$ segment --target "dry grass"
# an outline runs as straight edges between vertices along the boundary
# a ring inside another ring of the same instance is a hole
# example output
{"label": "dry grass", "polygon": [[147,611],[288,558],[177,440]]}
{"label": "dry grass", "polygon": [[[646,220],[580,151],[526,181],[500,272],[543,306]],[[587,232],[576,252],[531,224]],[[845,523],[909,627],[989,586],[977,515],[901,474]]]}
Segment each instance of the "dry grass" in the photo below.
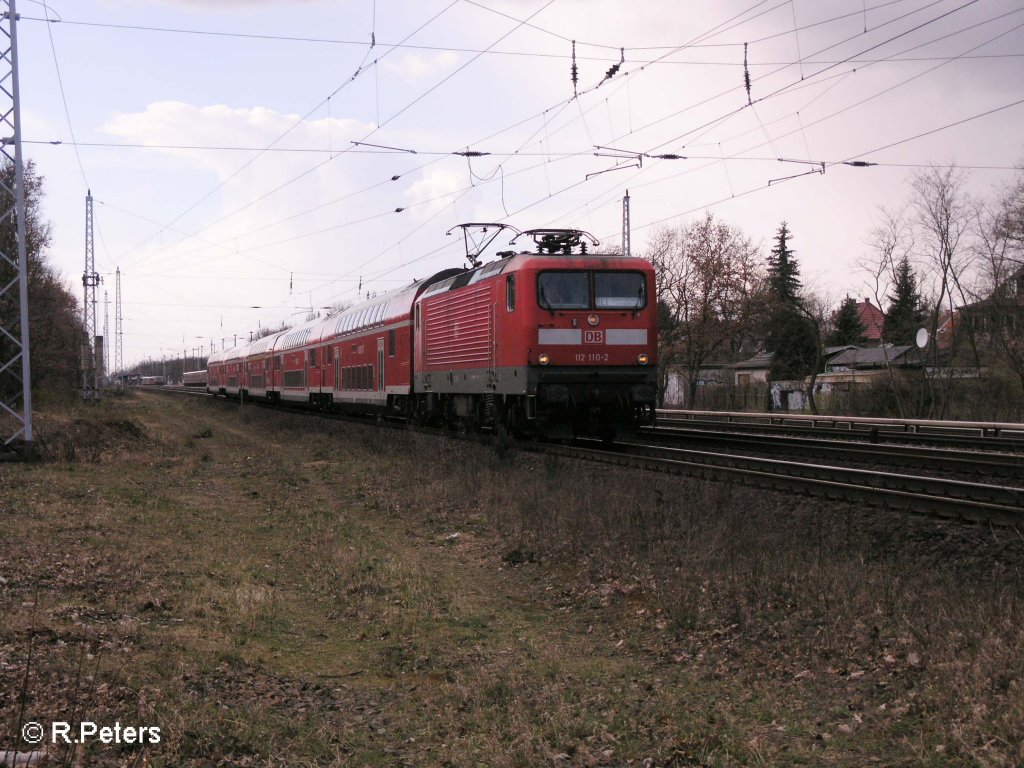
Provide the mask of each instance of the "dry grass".
{"label": "dry grass", "polygon": [[[161,726],[165,740],[144,755],[151,765],[356,765],[472,766],[597,765],[1015,765],[1024,760],[1021,583],[1024,543],[1018,534],[864,513],[715,485],[610,471],[491,448],[253,409],[149,395],[49,415],[42,430],[51,460],[31,466],[0,466],[0,692],[0,750],[15,746],[18,719],[79,719]],[[52,753],[56,764],[141,765],[140,752],[93,743],[77,753]]]}

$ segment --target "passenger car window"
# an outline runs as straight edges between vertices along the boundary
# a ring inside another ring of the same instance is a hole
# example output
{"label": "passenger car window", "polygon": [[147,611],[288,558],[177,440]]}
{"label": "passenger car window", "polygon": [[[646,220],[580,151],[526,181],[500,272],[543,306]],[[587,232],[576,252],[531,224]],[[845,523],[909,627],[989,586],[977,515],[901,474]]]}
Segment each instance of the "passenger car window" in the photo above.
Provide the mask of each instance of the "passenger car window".
{"label": "passenger car window", "polygon": [[506,295],[507,311],[511,312],[515,310],[515,301],[516,297],[515,292],[515,275],[509,275],[506,279]]}

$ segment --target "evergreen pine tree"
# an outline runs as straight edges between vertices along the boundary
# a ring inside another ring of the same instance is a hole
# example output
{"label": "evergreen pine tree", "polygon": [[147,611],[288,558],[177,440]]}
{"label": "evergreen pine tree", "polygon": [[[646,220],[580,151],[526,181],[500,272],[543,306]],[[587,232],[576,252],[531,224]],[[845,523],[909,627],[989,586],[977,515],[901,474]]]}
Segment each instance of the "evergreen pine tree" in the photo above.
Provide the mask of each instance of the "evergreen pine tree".
{"label": "evergreen pine tree", "polygon": [[861,344],[864,340],[865,329],[859,317],[856,300],[848,296],[841,304],[834,317],[834,326],[827,339],[827,343],[834,346],[856,345]]}
{"label": "evergreen pine tree", "polygon": [[768,286],[775,300],[789,307],[797,307],[801,285],[799,278],[799,266],[788,243],[790,236],[786,222],[782,222],[776,236],[776,242],[768,258]]}
{"label": "evergreen pine tree", "polygon": [[788,380],[799,379],[811,373],[817,360],[818,342],[814,326],[801,310],[799,266],[789,245],[791,237],[787,224],[783,221],[776,235],[776,242],[768,259],[768,285],[770,305],[766,344],[768,350],[774,352],[770,376],[774,380]]}
{"label": "evergreen pine tree", "polygon": [[917,279],[907,259],[905,257],[897,266],[892,296],[887,297],[890,303],[885,315],[883,331],[886,343],[898,345],[914,345],[917,332],[924,322],[925,315],[917,285]]}

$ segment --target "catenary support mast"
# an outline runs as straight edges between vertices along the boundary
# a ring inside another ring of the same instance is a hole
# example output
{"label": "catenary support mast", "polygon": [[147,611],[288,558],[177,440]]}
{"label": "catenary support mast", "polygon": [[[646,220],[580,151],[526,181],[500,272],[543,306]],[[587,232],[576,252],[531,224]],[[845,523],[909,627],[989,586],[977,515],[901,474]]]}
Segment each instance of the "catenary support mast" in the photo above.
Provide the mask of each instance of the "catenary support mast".
{"label": "catenary support mast", "polygon": [[118,377],[119,387],[123,385],[123,338],[122,319],[121,296],[121,278],[119,266],[116,271],[115,298],[115,342],[113,372]]}
{"label": "catenary support mast", "polygon": [[95,271],[93,213],[93,198],[89,189],[86,200],[85,249],[85,269],[83,275],[84,301],[83,308],[83,334],[81,359],[82,363],[82,381],[81,394],[84,400],[95,398],[99,396],[96,341],[97,331],[96,307],[97,303],[96,290],[100,277]]}
{"label": "catenary support mast", "polygon": [[32,457],[34,443],[32,417],[29,320],[24,177],[20,112],[20,101],[15,0],[0,0],[0,152],[3,162],[10,170],[5,169],[0,184],[0,225],[13,226],[16,230],[15,247],[10,252],[0,251],[0,298],[12,311],[0,317],[0,425],[5,447],[20,449],[25,458]]}
{"label": "catenary support mast", "polygon": [[631,256],[630,215],[630,199],[628,190],[627,189],[622,202],[622,248],[624,256]]}

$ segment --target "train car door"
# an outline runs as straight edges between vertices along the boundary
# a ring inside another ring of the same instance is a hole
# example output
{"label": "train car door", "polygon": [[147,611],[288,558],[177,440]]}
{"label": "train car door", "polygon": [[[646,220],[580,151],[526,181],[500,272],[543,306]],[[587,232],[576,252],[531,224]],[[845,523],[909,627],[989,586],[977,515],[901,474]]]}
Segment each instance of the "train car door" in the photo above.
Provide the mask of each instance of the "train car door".
{"label": "train car door", "polygon": [[377,388],[383,397],[384,391],[384,361],[385,357],[384,346],[384,337],[379,337],[377,341]]}

